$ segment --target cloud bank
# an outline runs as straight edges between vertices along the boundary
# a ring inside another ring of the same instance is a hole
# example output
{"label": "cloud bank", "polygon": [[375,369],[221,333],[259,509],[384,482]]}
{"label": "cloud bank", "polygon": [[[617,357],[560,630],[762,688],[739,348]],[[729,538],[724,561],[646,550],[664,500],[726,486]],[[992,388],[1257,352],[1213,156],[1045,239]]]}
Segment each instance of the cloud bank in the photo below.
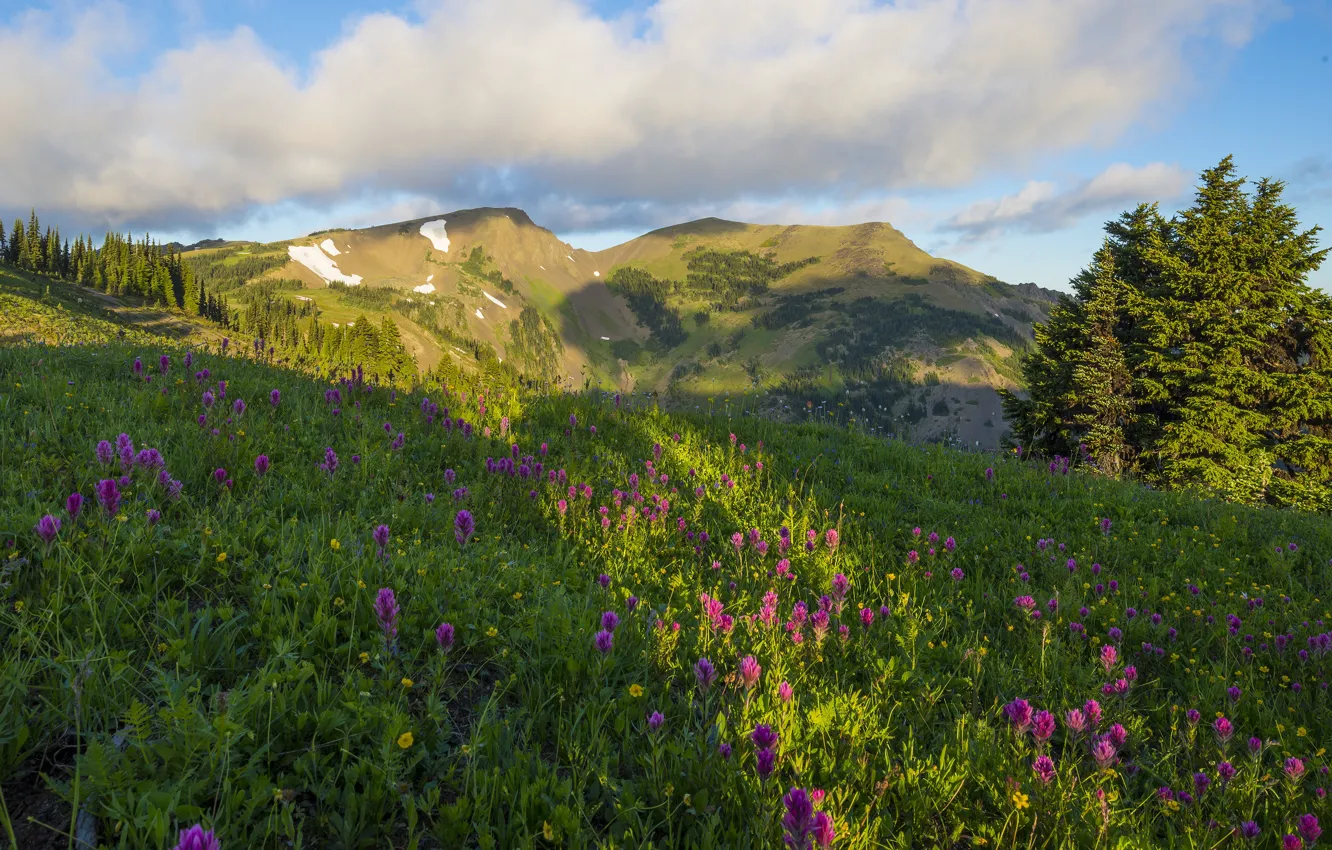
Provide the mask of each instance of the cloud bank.
{"label": "cloud bank", "polygon": [[[661,224],[680,211],[756,207],[777,211],[810,195],[891,210],[888,193],[960,186],[982,174],[1027,166],[1061,150],[1110,142],[1154,105],[1175,94],[1162,81],[1185,82],[1189,49],[1240,46],[1278,0],[658,0],[641,14],[608,21],[577,0],[421,0],[418,20],[378,13],[350,22],[340,37],[298,68],[245,28],[161,52],[140,75],[118,78],[111,69],[134,46],[132,13],[112,2],[64,19],[30,11],[0,26],[0,78],[24,84],[0,86],[0,207],[37,208],[113,225],[210,226],[276,203],[318,206],[356,196],[426,211],[430,203],[520,205],[557,231]],[[1013,198],[959,214],[952,226],[973,235],[998,222],[1055,222],[1137,185],[1155,188],[1168,178],[1163,166],[1108,171],[1064,200],[1053,187],[1035,183]]]}

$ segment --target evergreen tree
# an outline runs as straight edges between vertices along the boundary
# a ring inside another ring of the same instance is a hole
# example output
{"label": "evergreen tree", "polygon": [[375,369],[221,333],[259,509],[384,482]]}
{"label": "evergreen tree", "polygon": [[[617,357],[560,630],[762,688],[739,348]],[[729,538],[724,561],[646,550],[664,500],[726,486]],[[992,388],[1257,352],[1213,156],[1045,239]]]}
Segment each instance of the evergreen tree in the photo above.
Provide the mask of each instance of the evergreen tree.
{"label": "evergreen tree", "polygon": [[0,261],[8,261],[7,240],[3,220],[0,220]]}
{"label": "evergreen tree", "polygon": [[1194,205],[1166,222],[1153,207],[1142,207],[1106,227],[1110,239],[1074,283],[1075,295],[1053,310],[1048,324],[1037,327],[1035,349],[1023,362],[1030,397],[1003,396],[1017,438],[1033,452],[1071,454],[1080,443],[1106,472],[1129,471],[1165,487],[1205,489],[1241,503],[1261,501],[1332,511],[1332,299],[1304,283],[1329,253],[1316,247],[1317,228],[1300,232],[1294,209],[1281,201],[1283,183],[1261,179],[1250,198],[1229,157],[1203,174]]}

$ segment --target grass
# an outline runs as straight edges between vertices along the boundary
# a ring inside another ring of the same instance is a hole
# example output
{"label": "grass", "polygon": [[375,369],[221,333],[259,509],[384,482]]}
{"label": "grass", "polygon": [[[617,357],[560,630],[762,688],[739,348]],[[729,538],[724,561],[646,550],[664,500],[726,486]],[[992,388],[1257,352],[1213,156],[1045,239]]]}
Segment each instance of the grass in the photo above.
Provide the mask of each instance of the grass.
{"label": "grass", "polygon": [[[165,849],[193,822],[215,830],[223,847],[778,847],[785,792],[809,789],[836,829],[835,847],[1215,847],[1251,819],[1262,829],[1255,846],[1277,847],[1302,814],[1329,815],[1323,788],[1329,732],[1327,624],[1332,529],[1326,519],[1155,492],[1033,462],[916,448],[815,424],[780,424],[726,413],[671,415],[601,395],[538,397],[495,386],[407,393],[326,383],[245,359],[138,344],[0,348],[0,784],[10,802],[34,786],[96,817],[104,846]],[[124,433],[138,451],[153,446],[183,490],[174,500],[148,464],[101,463],[95,445]],[[5,806],[0,813],[21,847],[66,846],[65,837]],[[1040,742],[1003,710],[1020,698],[1054,715],[1054,734]],[[1095,699],[1104,714],[1093,735],[1070,728],[1065,713]],[[772,774],[761,777],[753,734],[761,723],[774,731]],[[395,592],[395,633],[385,631],[374,607],[383,587]],[[118,504],[108,512],[93,498],[99,481],[120,478]],[[461,546],[453,529],[460,508],[475,517],[475,534]],[[62,520],[49,545],[35,530],[44,514]],[[703,657],[720,673],[705,689],[694,672]],[[1054,759],[1048,785],[1032,768],[1041,753]],[[531,478],[502,464],[514,445]],[[1222,714],[1235,729],[1228,743],[1212,729]],[[434,636],[441,622],[455,630],[447,652]],[[76,518],[64,508],[71,492],[86,498]],[[603,626],[613,633],[605,654],[593,645]],[[340,460],[332,474],[319,468],[330,448]],[[781,553],[780,527],[792,530],[792,550]],[[743,658],[761,668],[747,686]]]}

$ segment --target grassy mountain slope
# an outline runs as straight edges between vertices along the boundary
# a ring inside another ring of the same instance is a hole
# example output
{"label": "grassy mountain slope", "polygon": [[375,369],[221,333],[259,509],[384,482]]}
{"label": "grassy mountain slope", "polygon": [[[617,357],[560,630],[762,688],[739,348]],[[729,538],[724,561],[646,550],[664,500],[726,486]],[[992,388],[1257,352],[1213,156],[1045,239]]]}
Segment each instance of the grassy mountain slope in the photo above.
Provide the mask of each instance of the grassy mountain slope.
{"label": "grassy mountain slope", "polygon": [[[428,368],[445,358],[467,369],[482,349],[528,373],[570,384],[667,393],[673,404],[689,406],[721,393],[775,392],[768,413],[779,416],[794,403],[850,399],[861,418],[884,430],[936,439],[950,436],[994,448],[1004,428],[995,388],[1015,386],[1014,352],[1030,339],[1031,322],[1044,320],[1054,295],[1033,286],[1012,287],[957,263],[932,257],[887,223],[840,227],[754,225],[709,218],[665,228],[597,253],[575,249],[516,209],[481,208],[358,230],[330,230],[288,242],[196,251],[191,256],[271,264],[257,278],[299,279],[308,291],[282,295],[316,302],[325,321],[346,322],[363,310],[372,321],[391,315],[421,365]],[[339,271],[364,278],[358,292],[326,286],[319,276],[298,262],[284,260],[289,246],[316,247],[331,239]],[[617,284],[629,273],[662,289],[657,301],[633,299]],[[444,219],[449,250],[437,250],[420,231],[422,223]]]}
{"label": "grassy mountain slope", "polygon": [[[192,822],[216,830],[222,848],[779,847],[787,790],[816,788],[841,848],[1028,847],[1194,848],[1233,845],[1241,821],[1256,820],[1265,849],[1309,813],[1328,820],[1322,774],[1332,730],[1327,704],[1331,526],[1318,516],[1223,505],[1031,464],[868,438],[827,426],[675,413],[595,394],[529,395],[498,387],[427,389],[434,416],[422,395],[340,384],[196,349],[193,368],[212,372],[208,382],[136,379],[129,364],[170,354],[173,376],[184,369],[181,349],[116,344],[86,348],[0,346],[0,782],[13,845],[28,850],[66,848],[75,807],[95,819],[94,844],[163,850]],[[180,498],[161,485],[152,452],[144,464],[99,461],[95,446],[120,435],[158,451]],[[454,517],[469,510],[475,532],[460,546]],[[116,480],[115,504],[96,501],[97,482]],[[518,445],[519,468],[490,471]],[[771,776],[759,775],[759,749],[769,749]],[[65,506],[71,492],[87,499],[74,517]],[[1037,772],[1039,752],[1050,757],[1048,783]]]}

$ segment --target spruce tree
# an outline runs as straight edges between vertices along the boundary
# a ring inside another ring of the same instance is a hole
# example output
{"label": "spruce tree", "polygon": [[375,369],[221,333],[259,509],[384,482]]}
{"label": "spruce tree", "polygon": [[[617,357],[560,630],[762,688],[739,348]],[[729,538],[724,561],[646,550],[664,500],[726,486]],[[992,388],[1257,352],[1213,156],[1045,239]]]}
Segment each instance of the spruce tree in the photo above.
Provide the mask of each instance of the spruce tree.
{"label": "spruce tree", "polygon": [[8,261],[7,240],[3,220],[0,218],[0,261]]}
{"label": "spruce tree", "polygon": [[1131,472],[1164,487],[1201,489],[1238,502],[1266,502],[1332,511],[1332,299],[1304,282],[1328,255],[1316,247],[1317,227],[1301,232],[1294,209],[1281,201],[1283,183],[1259,180],[1251,197],[1229,158],[1203,173],[1194,204],[1166,222],[1153,207],[1141,207],[1107,226],[1108,242],[1074,283],[1074,295],[1055,308],[1048,323],[1036,329],[1036,346],[1022,364],[1030,396],[1004,395],[1016,439],[1035,453],[1071,453],[1080,443],[1103,470]]}

